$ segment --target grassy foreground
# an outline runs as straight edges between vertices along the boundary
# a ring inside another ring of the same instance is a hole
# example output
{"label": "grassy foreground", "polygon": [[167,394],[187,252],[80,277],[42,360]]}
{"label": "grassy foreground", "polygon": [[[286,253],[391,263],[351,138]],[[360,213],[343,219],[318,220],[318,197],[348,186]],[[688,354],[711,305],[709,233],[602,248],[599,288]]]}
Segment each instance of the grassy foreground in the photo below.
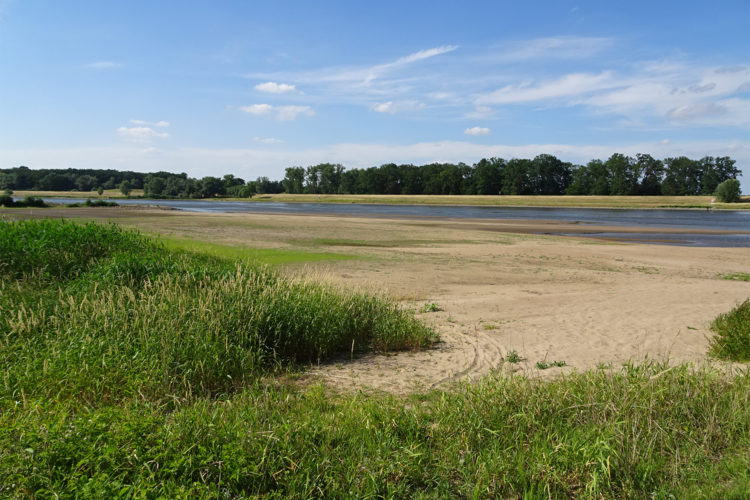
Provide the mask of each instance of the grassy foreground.
{"label": "grassy foreground", "polygon": [[291,362],[321,359],[352,348],[415,348],[431,342],[434,334],[384,299],[335,290],[211,256],[169,250],[137,233],[109,226],[51,221],[0,222],[0,497],[71,498],[136,498],[359,497],[428,498],[669,497],[744,498],[750,485],[750,373],[729,376],[706,369],[651,364],[575,374],[546,383],[497,373],[477,383],[410,396],[332,394],[322,387],[297,386]]}

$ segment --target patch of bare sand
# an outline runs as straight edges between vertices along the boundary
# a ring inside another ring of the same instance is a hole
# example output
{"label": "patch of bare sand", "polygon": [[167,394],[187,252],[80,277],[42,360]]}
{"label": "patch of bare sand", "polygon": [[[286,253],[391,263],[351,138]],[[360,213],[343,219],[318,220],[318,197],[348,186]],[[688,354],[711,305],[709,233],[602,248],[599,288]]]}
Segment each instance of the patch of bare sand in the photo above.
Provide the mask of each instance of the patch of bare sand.
{"label": "patch of bare sand", "polygon": [[[521,236],[498,242],[478,240],[479,235],[451,224],[455,239],[475,239],[470,243],[409,246],[379,252],[388,261],[332,263],[325,266],[332,279],[352,286],[377,287],[417,309],[428,301],[439,305],[443,311],[419,315],[437,328],[444,342],[430,350],[386,356],[373,355],[314,368],[312,373],[345,389],[369,389],[404,392],[440,386],[454,380],[478,377],[498,368],[523,372],[531,376],[548,377],[576,370],[617,367],[626,362],[647,359],[706,363],[710,322],[750,295],[750,284],[722,279],[721,274],[750,269],[750,251],[736,248],[696,248],[637,244],[607,243],[563,237]],[[541,370],[536,366],[537,362],[565,361],[566,367]],[[525,359],[518,364],[504,361],[512,350]]]}

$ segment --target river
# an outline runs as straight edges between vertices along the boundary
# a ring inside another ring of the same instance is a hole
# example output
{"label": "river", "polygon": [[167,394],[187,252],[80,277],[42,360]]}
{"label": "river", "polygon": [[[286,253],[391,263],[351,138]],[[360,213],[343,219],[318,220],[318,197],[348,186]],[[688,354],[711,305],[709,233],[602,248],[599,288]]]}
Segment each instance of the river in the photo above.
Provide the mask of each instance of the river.
{"label": "river", "polygon": [[[648,229],[645,233],[597,232],[581,235],[666,244],[697,246],[750,247],[750,211],[683,209],[617,209],[595,208],[543,208],[445,205],[398,205],[343,203],[294,203],[237,201],[183,200],[117,199],[116,202],[122,205],[142,205],[161,206],[189,212],[306,214],[354,216],[431,217],[458,219],[541,220],[563,221],[577,224],[597,226],[616,226]],[[45,198],[48,203],[67,204],[83,201],[79,199]],[[659,228],[670,230],[680,230],[679,234],[655,231]],[[704,231],[720,231],[725,234],[705,234]]]}

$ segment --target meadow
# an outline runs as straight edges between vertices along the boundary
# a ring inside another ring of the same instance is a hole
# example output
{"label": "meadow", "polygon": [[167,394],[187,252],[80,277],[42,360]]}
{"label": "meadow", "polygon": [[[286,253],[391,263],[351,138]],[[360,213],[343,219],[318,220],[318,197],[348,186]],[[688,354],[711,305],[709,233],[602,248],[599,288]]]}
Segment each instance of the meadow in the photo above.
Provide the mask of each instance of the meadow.
{"label": "meadow", "polygon": [[[350,245],[355,239],[324,237],[313,227],[303,249],[278,248],[254,251],[170,235],[159,241],[118,225],[45,220],[0,223],[0,362],[4,368],[0,385],[0,496],[21,498],[190,497],[232,498],[385,497],[401,498],[698,497],[744,498],[750,486],[750,379],[749,371],[651,361],[631,362],[608,369],[573,370],[547,381],[507,372],[510,357],[476,382],[465,381],[403,395],[336,388],[305,376],[310,369],[373,353],[387,359],[393,351],[429,353],[438,340],[436,330],[385,295],[316,281],[256,263],[279,255],[276,265],[312,261],[368,266],[371,262],[321,248],[382,252],[384,247]],[[425,243],[406,229],[390,234],[394,245],[411,251]],[[745,333],[744,305],[725,322]],[[168,215],[163,226],[174,229],[181,219]],[[743,286],[728,279],[716,279],[722,286]],[[209,220],[203,231],[216,231],[215,219]],[[267,228],[278,239],[284,227]],[[443,314],[437,305],[421,314]],[[221,235],[236,238],[237,227]],[[362,227],[362,239],[372,230]]]}

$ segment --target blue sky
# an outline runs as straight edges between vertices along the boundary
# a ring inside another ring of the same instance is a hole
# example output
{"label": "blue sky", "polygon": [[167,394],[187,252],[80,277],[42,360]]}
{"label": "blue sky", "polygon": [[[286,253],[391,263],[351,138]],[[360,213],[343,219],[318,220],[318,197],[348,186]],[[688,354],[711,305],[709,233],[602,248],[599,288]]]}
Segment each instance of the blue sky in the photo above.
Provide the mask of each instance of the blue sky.
{"label": "blue sky", "polygon": [[474,162],[483,157],[529,157],[548,152],[568,161],[582,162],[616,153],[650,153],[655,156],[733,156],[744,171],[743,191],[750,191],[750,1],[617,2],[550,1],[546,2],[409,2],[319,1],[311,2],[72,1],[0,0],[0,168],[24,165],[34,168],[107,168],[185,172],[193,176],[235,174],[249,180],[262,175],[280,180],[286,167],[329,161],[362,168],[388,162],[421,164],[434,161]]}

